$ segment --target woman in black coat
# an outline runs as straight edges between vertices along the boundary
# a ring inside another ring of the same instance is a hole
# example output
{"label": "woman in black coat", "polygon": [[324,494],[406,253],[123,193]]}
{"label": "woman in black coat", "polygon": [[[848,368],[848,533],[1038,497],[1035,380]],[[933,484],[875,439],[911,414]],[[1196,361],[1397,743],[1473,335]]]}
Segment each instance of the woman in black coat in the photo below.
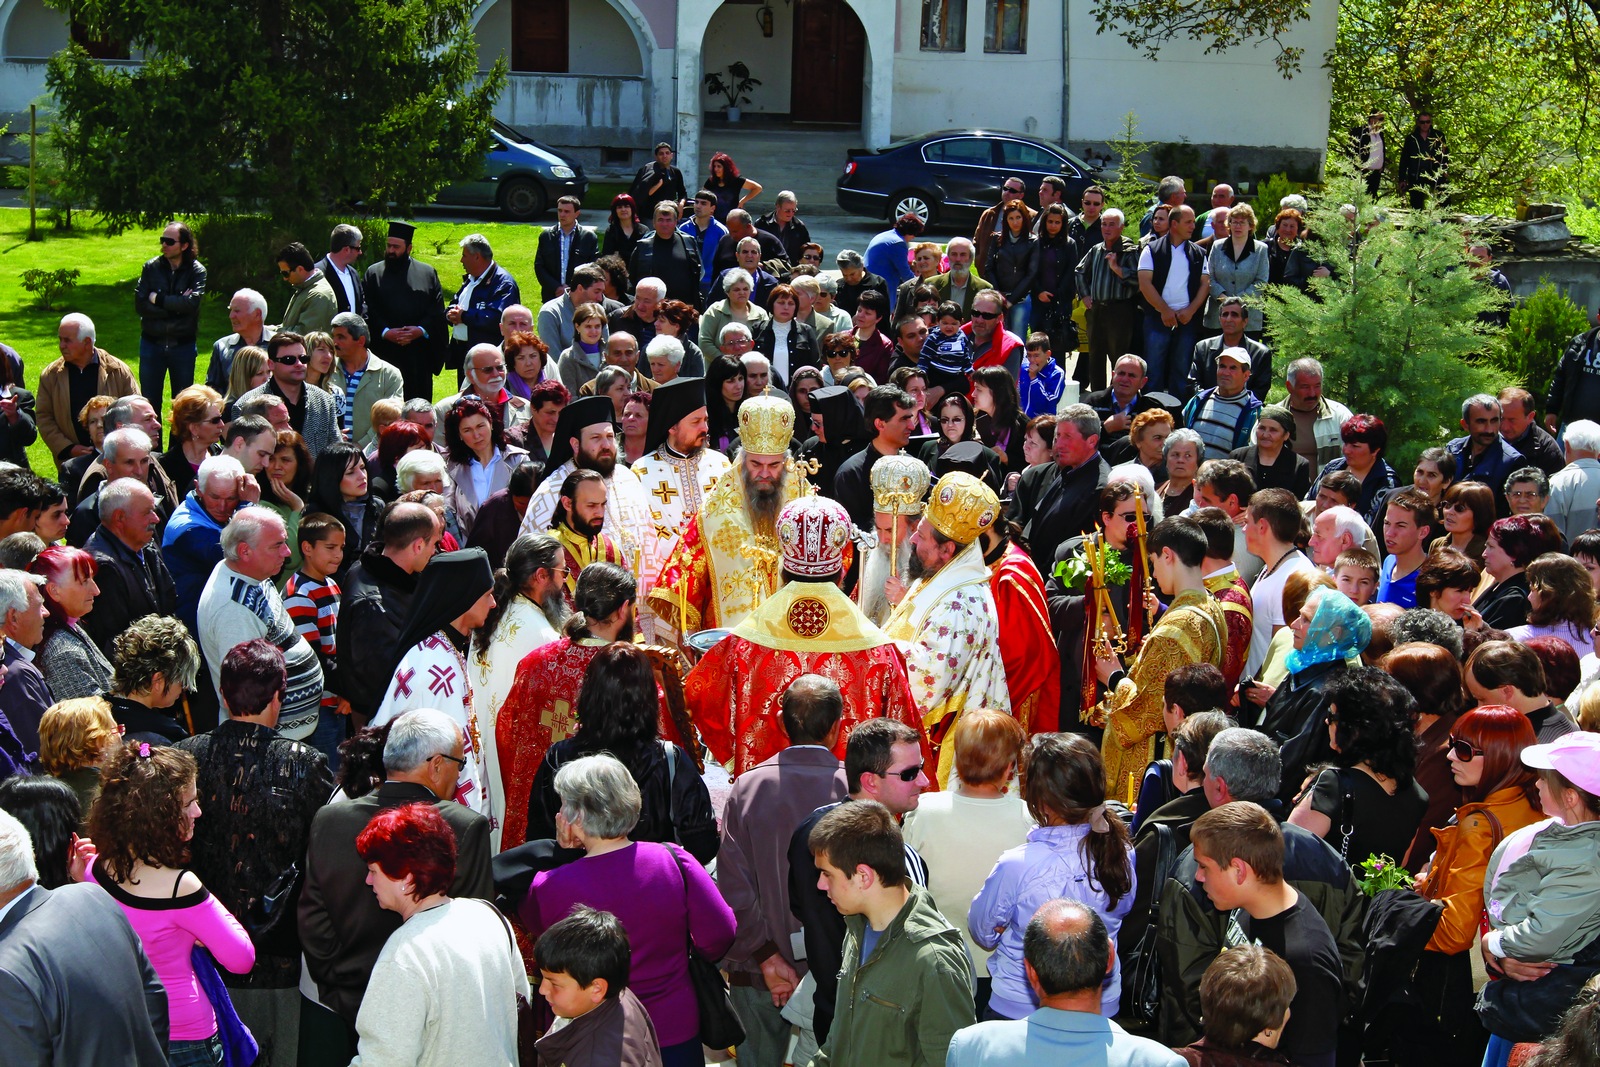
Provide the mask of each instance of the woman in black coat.
{"label": "woman in black coat", "polygon": [[[794,291],[788,284],[779,284],[772,289],[768,298],[768,306],[771,316],[754,336],[754,349],[765,355],[772,364],[773,385],[783,388],[796,370],[806,366],[819,368],[824,365],[815,331],[810,325],[796,320],[798,301]],[[783,353],[777,354],[780,339],[783,343]]]}
{"label": "woman in black coat", "polygon": [[334,576],[341,582],[366,545],[376,539],[382,504],[370,494],[370,477],[364,453],[359,446],[346,442],[334,442],[320,451],[314,463],[311,488],[306,504],[306,514],[321,512],[337,518],[345,528],[346,537],[341,564]]}

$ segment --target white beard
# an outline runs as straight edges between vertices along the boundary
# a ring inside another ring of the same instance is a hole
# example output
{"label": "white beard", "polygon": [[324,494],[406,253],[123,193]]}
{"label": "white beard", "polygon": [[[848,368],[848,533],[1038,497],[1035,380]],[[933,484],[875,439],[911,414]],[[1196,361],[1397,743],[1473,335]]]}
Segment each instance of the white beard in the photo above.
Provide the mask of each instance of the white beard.
{"label": "white beard", "polygon": [[[888,545],[880,542],[867,556],[863,565],[860,586],[860,608],[874,623],[881,626],[895,609],[886,596],[885,586],[891,571]],[[909,563],[911,552],[908,536],[896,548],[897,575],[909,586]]]}

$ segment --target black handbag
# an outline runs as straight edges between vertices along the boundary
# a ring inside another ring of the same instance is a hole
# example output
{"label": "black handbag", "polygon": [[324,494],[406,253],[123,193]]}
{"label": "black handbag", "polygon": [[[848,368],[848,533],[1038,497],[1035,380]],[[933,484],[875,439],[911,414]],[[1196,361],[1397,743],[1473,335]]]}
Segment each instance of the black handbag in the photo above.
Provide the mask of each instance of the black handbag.
{"label": "black handbag", "polygon": [[686,913],[686,943],[688,958],[688,973],[699,1016],[699,1038],[706,1047],[720,1050],[741,1044],[746,1040],[746,1032],[732,1005],[729,987],[716,963],[705,958],[695,947],[691,932],[687,931],[688,893],[687,877],[677,853],[673,852],[684,886]]}
{"label": "black handbag", "polygon": [[1158,907],[1162,890],[1171,876],[1179,857],[1171,828],[1163,823],[1151,823],[1151,828],[1157,836],[1157,850],[1153,871],[1151,899],[1151,919],[1125,963],[1123,983],[1122,1011],[1132,1019],[1153,1026],[1158,1020],[1161,996],[1161,976],[1156,951],[1156,944],[1159,928],[1155,913]]}

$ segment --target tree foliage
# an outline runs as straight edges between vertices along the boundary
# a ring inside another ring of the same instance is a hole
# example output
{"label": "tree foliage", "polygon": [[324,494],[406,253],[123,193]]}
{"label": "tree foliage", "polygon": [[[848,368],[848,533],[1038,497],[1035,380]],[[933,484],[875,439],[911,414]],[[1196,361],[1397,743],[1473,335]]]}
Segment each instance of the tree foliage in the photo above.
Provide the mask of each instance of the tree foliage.
{"label": "tree foliage", "polygon": [[1511,311],[1501,347],[1496,354],[1496,361],[1506,373],[1532,392],[1542,403],[1566,346],[1573,337],[1589,328],[1588,318],[1583,310],[1547,279],[1541,279],[1540,285],[1532,295]]}
{"label": "tree foliage", "polygon": [[1139,161],[1151,146],[1138,138],[1138,115],[1131,110],[1125,114],[1123,128],[1119,135],[1108,143],[1109,150],[1118,158],[1117,178],[1105,186],[1105,207],[1120,209],[1136,228],[1140,217],[1152,201],[1150,184],[1139,172]]}
{"label": "tree foliage", "polygon": [[1276,46],[1275,64],[1285,79],[1300,71],[1305,49],[1285,43],[1284,37],[1310,14],[1310,0],[1191,0],[1177,5],[1163,0],[1096,0],[1091,11],[1099,33],[1114,32],[1152,59],[1158,59],[1161,47],[1175,40],[1188,39],[1204,44],[1206,54],[1218,54],[1238,46],[1268,42]]}
{"label": "tree foliage", "polygon": [[489,139],[492,105],[506,82],[504,58],[481,78],[469,21],[476,0],[231,0],[221,3],[173,4],[166,0],[49,0],[75,18],[95,38],[123,42],[147,58],[137,68],[101,64],[75,44],[52,58],[45,81],[56,100],[73,184],[86,191],[114,227],[159,224],[175,214],[219,214],[263,210],[288,219],[319,215],[360,200],[377,207],[426,203],[440,187],[476,172]]}
{"label": "tree foliage", "polygon": [[[1497,332],[1479,322],[1479,314],[1499,308],[1503,299],[1473,271],[1460,225],[1433,209],[1405,212],[1373,202],[1346,168],[1341,168],[1322,197],[1312,200],[1307,251],[1312,258],[1329,266],[1333,276],[1312,279],[1308,293],[1286,286],[1268,286],[1264,300],[1266,329],[1279,362],[1314,356],[1324,364],[1326,395],[1383,420],[1396,447],[1390,462],[1409,462],[1421,449],[1439,441],[1458,420],[1460,400],[1473,393],[1493,390],[1495,375],[1477,362]],[[1339,211],[1346,202],[1358,209],[1355,228]]]}

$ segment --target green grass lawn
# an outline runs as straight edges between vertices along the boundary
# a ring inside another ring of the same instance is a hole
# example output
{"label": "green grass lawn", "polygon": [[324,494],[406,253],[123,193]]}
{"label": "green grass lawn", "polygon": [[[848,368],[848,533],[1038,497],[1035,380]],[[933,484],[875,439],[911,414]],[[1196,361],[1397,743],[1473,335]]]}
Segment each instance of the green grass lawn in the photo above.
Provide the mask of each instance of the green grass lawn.
{"label": "green grass lawn", "polygon": [[[75,214],[76,229],[62,233],[42,225],[43,242],[27,242],[27,209],[0,209],[0,341],[12,346],[24,359],[27,386],[36,387],[40,371],[58,356],[56,338],[61,315],[80,311],[95,321],[99,346],[133,366],[137,380],[139,321],[132,302],[142,263],[159,252],[159,230],[131,230],[111,237],[91,213]],[[470,233],[483,233],[494,247],[497,262],[519,280],[525,303],[537,308],[539,294],[533,264],[540,227],[478,220],[467,222],[420,222],[413,248],[415,257],[437,268],[447,297],[459,289],[461,274],[457,242]],[[40,309],[34,296],[23,289],[20,274],[34,268],[53,269],[74,267],[82,272],[77,283],[51,312]],[[204,303],[200,319],[197,382],[205,379],[211,342],[232,331],[225,311],[231,292],[211,292]],[[33,469],[45,477],[53,477],[54,464],[41,440],[28,450]],[[284,283],[264,293],[269,303],[269,323],[281,316],[289,297],[288,286]],[[376,219],[365,230],[368,255],[381,255],[384,223]],[[454,393],[454,375],[445,374],[435,381],[435,399]],[[311,234],[301,238],[317,257],[326,250],[326,234]],[[585,224],[605,223],[604,208],[586,210]],[[277,249],[262,249],[262,258],[270,258]]]}

